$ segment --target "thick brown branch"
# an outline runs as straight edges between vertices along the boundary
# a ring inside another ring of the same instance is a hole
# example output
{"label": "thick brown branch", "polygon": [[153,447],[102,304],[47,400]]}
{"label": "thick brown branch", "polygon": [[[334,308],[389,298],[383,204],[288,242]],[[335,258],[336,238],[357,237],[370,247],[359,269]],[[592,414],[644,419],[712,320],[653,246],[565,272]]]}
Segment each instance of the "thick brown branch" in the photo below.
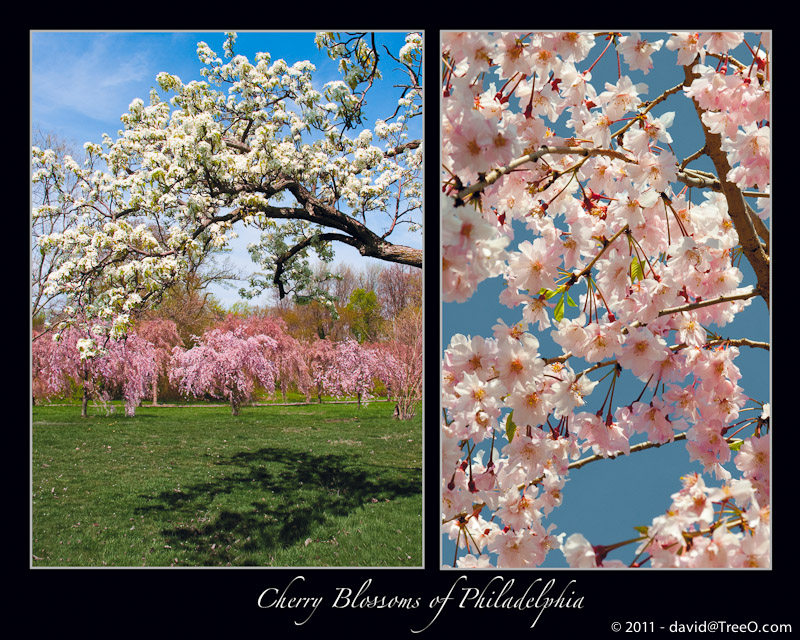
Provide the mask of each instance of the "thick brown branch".
{"label": "thick brown branch", "polygon": [[395,245],[386,241],[357,220],[341,212],[330,204],[319,199],[298,182],[287,179],[284,187],[291,193],[307,213],[307,220],[342,231],[352,238],[352,246],[356,247],[363,256],[372,257],[391,262],[395,262],[421,268],[422,264],[422,250],[400,245]]}
{"label": "thick brown branch", "polygon": [[[243,185],[231,186],[217,185],[217,191],[231,195],[235,195],[245,192],[258,192],[268,198],[282,191],[288,191],[293,195],[299,206],[293,207],[277,207],[270,205],[256,206],[246,212],[240,207],[226,214],[205,218],[192,235],[195,239],[213,222],[236,222],[248,213],[259,212],[269,218],[302,220],[339,231],[350,239],[336,238],[356,248],[364,256],[421,268],[422,264],[422,250],[390,243],[354,218],[340,211],[329,202],[321,200],[298,181],[288,176],[280,175],[267,185]],[[250,149],[232,138],[223,138],[229,146],[245,151]],[[413,149],[413,141],[408,146]]]}
{"label": "thick brown branch", "polygon": [[[297,181],[287,176],[280,176],[266,188],[262,187],[258,190],[268,197],[284,190],[291,192],[300,206],[289,208],[284,207],[262,206],[257,209],[267,217],[285,219],[299,219],[337,230],[349,236],[350,240],[338,239],[358,249],[361,255],[421,268],[422,264],[422,251],[411,247],[393,244],[373,232],[356,219],[341,212],[328,202],[321,200]],[[421,144],[421,140],[412,140],[384,153],[385,157],[393,157],[409,149],[417,149]],[[233,138],[223,137],[224,142],[230,147],[246,153],[251,151],[249,146]],[[215,218],[214,221],[231,220],[242,216],[238,209],[231,213]],[[226,189],[225,193],[247,191],[250,187],[241,187],[234,189]]]}
{"label": "thick brown branch", "polygon": [[746,204],[748,213],[756,231],[763,242],[764,248],[767,255],[770,255],[770,233],[764,222],[749,205]]}
{"label": "thick brown branch", "polygon": [[393,157],[400,154],[409,149],[414,149],[418,148],[421,144],[421,140],[413,140],[398,146],[385,152],[384,155],[386,157]]}
{"label": "thick brown branch", "polygon": [[235,139],[235,138],[225,136],[221,138],[225,143],[228,146],[248,154],[252,149],[245,143]]}
{"label": "thick brown branch", "polygon": [[[688,186],[700,188],[708,188],[718,192],[722,192],[722,185],[715,175],[705,172],[693,169],[684,169],[677,172],[677,180]],[[742,191],[741,195],[748,198],[757,198],[770,197],[769,193],[749,191]]]}
{"label": "thick brown branch", "polygon": [[[754,225],[749,216],[742,192],[737,186],[729,182],[726,178],[731,168],[726,154],[722,149],[722,138],[720,134],[711,133],[701,118],[704,111],[694,98],[693,103],[705,135],[707,153],[714,164],[719,180],[722,192],[726,199],[729,215],[736,229],[742,248],[756,275],[758,292],[764,299],[769,309],[770,291],[770,260],[758,238]],[[698,76],[692,69],[692,65],[684,66],[685,86],[689,86]]]}

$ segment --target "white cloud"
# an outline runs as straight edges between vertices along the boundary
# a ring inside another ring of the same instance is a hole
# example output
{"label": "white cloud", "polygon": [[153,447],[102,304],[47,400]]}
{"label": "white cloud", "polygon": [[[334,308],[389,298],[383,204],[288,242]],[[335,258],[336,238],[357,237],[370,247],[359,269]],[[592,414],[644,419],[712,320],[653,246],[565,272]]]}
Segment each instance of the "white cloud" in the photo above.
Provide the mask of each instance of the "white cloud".
{"label": "white cloud", "polygon": [[32,50],[32,97],[34,109],[43,115],[70,110],[79,115],[103,122],[116,123],[134,97],[147,98],[147,94],[139,95],[152,84],[156,73],[152,67],[151,55],[146,48],[136,48],[130,33],[60,33],[34,34]]}

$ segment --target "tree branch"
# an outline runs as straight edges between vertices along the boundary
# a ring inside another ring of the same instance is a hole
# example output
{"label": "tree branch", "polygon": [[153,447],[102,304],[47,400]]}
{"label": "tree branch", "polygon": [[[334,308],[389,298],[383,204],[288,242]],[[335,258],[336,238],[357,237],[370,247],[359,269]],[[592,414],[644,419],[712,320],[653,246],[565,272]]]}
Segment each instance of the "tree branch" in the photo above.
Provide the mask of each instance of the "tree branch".
{"label": "tree branch", "polygon": [[[338,239],[358,249],[362,256],[408,265],[418,268],[422,268],[422,250],[390,243],[354,218],[340,211],[331,204],[320,199],[296,180],[288,176],[279,174],[271,184],[257,187],[250,185],[231,186],[227,188],[217,185],[219,191],[233,195],[249,191],[261,193],[267,197],[272,196],[283,190],[288,190],[298,202],[299,207],[277,207],[269,205],[262,205],[252,208],[268,217],[279,219],[300,219],[334,229],[348,235],[350,240]],[[211,222],[230,221],[237,221],[245,215],[244,209],[238,208],[226,214],[207,219],[195,232],[193,237],[197,237]],[[250,147],[232,138],[222,138],[228,146],[249,153]],[[397,154],[401,147],[410,149],[419,147],[421,141],[411,141],[394,149]]]}
{"label": "tree branch", "polygon": [[746,338],[736,339],[727,339],[721,338],[721,339],[709,341],[705,344],[708,346],[713,346],[722,344],[735,347],[746,346],[753,348],[759,348],[770,351],[770,343],[752,341],[752,340]]}
{"label": "tree branch", "polygon": [[749,216],[757,233],[763,242],[764,250],[767,255],[770,255],[770,232],[765,223],[747,203],[745,204]]}
{"label": "tree branch", "polygon": [[[638,115],[642,116],[649,112],[651,109],[671,95],[682,89],[684,83],[682,83],[665,91],[658,97],[651,101],[644,102],[640,107],[645,107],[643,111]],[[637,118],[633,118],[618,131],[610,135],[613,140],[625,132],[639,120]]]}
{"label": "tree branch", "polygon": [[757,289],[749,292],[731,295],[732,296],[721,296],[713,299],[703,300],[685,305],[661,310],[658,314],[659,317],[666,315],[687,311],[722,303],[748,299],[759,295]]}
{"label": "tree branch", "polygon": [[[728,206],[728,213],[736,229],[744,253],[754,270],[757,281],[757,292],[763,297],[769,309],[770,291],[770,260],[759,240],[745,204],[742,192],[738,187],[725,179],[731,169],[726,153],[721,149],[722,139],[720,134],[711,133],[701,118],[704,111],[694,98],[693,103],[705,136],[707,153],[714,164],[721,188]],[[684,66],[685,86],[690,86],[699,75],[693,72],[692,65]]]}
{"label": "tree branch", "polygon": [[[613,459],[622,455],[628,455],[623,451],[618,451],[611,454],[604,456],[600,454],[596,454],[589,457],[578,460],[568,465],[568,470],[578,469],[592,462],[604,459]],[[643,442],[630,447],[630,454],[637,452],[659,447],[663,444],[685,440],[688,434],[684,433],[675,434],[673,438],[665,443],[661,443],[650,441]],[[544,478],[539,478],[530,483],[533,485],[541,482]]]}
{"label": "tree branch", "polygon": [[384,154],[385,157],[393,157],[402,153],[406,150],[410,149],[414,149],[418,148],[421,144],[421,140],[413,140],[386,151]]}
{"label": "tree branch", "polygon": [[[421,146],[422,142],[417,139],[399,145],[384,152],[384,157],[393,157],[399,155],[405,151],[411,149],[415,149]],[[247,153],[251,152],[252,148],[243,142],[227,136],[223,136],[222,139],[228,147]]]}
{"label": "tree branch", "polygon": [[680,171],[683,171],[689,163],[700,157],[704,154],[706,150],[706,146],[702,146],[699,150],[687,157],[680,163],[679,168]]}
{"label": "tree branch", "polygon": [[[622,455],[630,455],[620,450],[605,456],[597,454],[573,462],[568,465],[568,470],[578,469],[592,462],[605,459],[613,459]],[[630,453],[633,453],[662,446],[661,445],[688,439],[686,432],[673,435],[673,439],[663,443],[648,441],[637,444],[630,447]],[[541,476],[528,483],[520,485],[516,488],[522,490],[529,486],[537,486],[544,480],[544,476]],[[456,519],[468,516],[467,512],[463,512],[451,518],[442,521],[443,524]],[[473,513],[478,513],[485,505],[485,503],[478,503],[473,506]]]}
{"label": "tree branch", "polygon": [[[704,188],[708,188],[717,192],[723,192],[722,185],[715,175],[705,172],[693,169],[684,169],[677,172],[677,180],[691,187]],[[766,193],[750,191],[742,191],[741,195],[748,198],[755,198],[770,197],[770,194]]]}
{"label": "tree branch", "polygon": [[[474,193],[482,191],[506,174],[528,162],[536,161],[544,155],[551,154],[572,154],[586,157],[600,155],[619,159],[629,163],[637,164],[635,160],[618,151],[598,148],[566,147],[543,147],[536,151],[511,161],[508,165],[494,170],[486,174],[483,179],[458,191],[456,198],[463,200]],[[679,169],[677,173],[677,180],[689,186],[700,188],[709,188],[715,191],[723,192],[722,183],[712,174],[691,169]],[[770,197],[770,194],[750,191],[741,192],[741,196],[754,198],[761,197]]]}
{"label": "tree branch", "polygon": [[349,244],[353,244],[353,239],[345,235],[333,233],[325,233],[321,234],[316,234],[306,238],[280,256],[276,261],[276,269],[273,279],[273,283],[278,286],[279,296],[282,300],[286,296],[286,292],[281,277],[285,270],[285,265],[289,260],[316,240],[327,241],[340,241]]}
{"label": "tree branch", "polygon": [[421,268],[422,264],[422,250],[400,245],[395,245],[386,241],[357,220],[341,212],[330,204],[323,202],[297,181],[286,179],[285,187],[306,210],[308,220],[325,226],[335,228],[349,235],[353,241],[347,243],[357,248],[362,256],[372,257],[391,262],[395,262]]}
{"label": "tree branch", "polygon": [[526,163],[536,161],[544,155],[553,154],[562,154],[577,155],[586,157],[600,155],[619,159],[629,162],[635,162],[623,153],[609,149],[574,147],[567,146],[561,147],[552,147],[542,146],[539,150],[513,160],[507,165],[487,173],[484,178],[473,184],[460,190],[456,197],[462,200],[470,195],[481,191],[495,182],[504,175]]}

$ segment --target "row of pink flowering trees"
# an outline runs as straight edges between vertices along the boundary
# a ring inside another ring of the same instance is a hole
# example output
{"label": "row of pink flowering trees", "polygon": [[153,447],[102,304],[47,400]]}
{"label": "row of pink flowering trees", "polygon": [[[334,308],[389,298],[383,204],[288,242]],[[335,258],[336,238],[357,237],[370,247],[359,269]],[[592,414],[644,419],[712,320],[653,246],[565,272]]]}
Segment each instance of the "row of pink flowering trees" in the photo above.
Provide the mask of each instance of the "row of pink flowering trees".
{"label": "row of pink flowering trees", "polygon": [[[314,391],[320,402],[323,394],[338,397],[356,397],[359,403],[372,397],[378,380],[387,387],[398,405],[397,418],[409,418],[414,415],[405,406],[415,406],[421,397],[421,342],[417,352],[408,357],[396,344],[405,339],[399,333],[385,344],[369,345],[350,340],[339,342],[317,339],[309,344],[301,342],[290,336],[282,319],[267,316],[244,318],[231,315],[214,328],[196,338],[196,345],[185,349],[173,323],[164,319],[144,322],[124,339],[99,340],[74,329],[63,332],[56,341],[44,335],[33,341],[33,397],[40,401],[70,393],[76,386],[82,389],[82,415],[86,416],[89,399],[105,403],[114,397],[123,397],[127,415],[133,416],[138,405],[150,392],[156,405],[159,379],[167,379],[183,396],[200,398],[213,397],[230,403],[232,414],[237,416],[243,405],[252,402],[259,388],[271,394],[280,390],[285,402],[288,390],[293,386],[309,400]],[[397,373],[407,371],[416,364],[417,387],[400,382]]]}

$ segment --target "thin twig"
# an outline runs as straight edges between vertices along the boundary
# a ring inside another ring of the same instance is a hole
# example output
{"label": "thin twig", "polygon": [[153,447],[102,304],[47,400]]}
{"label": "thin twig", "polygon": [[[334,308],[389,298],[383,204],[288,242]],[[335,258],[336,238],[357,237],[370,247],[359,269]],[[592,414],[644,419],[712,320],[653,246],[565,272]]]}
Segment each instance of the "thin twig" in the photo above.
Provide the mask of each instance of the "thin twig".
{"label": "thin twig", "polygon": [[703,155],[706,151],[705,144],[703,147],[683,160],[680,164],[679,168],[682,172],[688,164]]}
{"label": "thin twig", "polygon": [[[613,459],[622,455],[627,455],[625,451],[620,450],[607,455],[597,454],[579,460],[569,464],[568,467],[569,470],[578,469],[592,462],[604,459]],[[662,443],[658,442],[648,441],[631,446],[630,451],[631,454],[637,452],[662,446],[664,444],[684,440],[688,437],[686,433],[680,433],[674,435],[673,439]],[[543,480],[543,478],[534,481],[530,484],[537,484]]]}
{"label": "thin twig", "polygon": [[740,346],[746,346],[754,348],[760,348],[769,351],[770,349],[770,344],[765,342],[758,342],[746,338],[736,339],[722,339],[709,341],[705,344],[708,346],[714,346],[722,344],[739,347]]}
{"label": "thin twig", "polygon": [[715,298],[692,303],[683,306],[664,309],[658,312],[658,317],[662,316],[686,311],[690,311],[712,305],[739,300],[745,300],[759,295],[758,291],[754,289],[748,292],[727,296],[722,296]]}
{"label": "thin twig", "polygon": [[[640,106],[645,106],[645,109],[639,113],[639,117],[648,113],[651,109],[671,95],[682,89],[684,83],[682,83],[667,90],[653,100],[644,103]],[[620,135],[624,134],[637,120],[635,116],[619,130],[611,135],[611,139],[615,139]]]}
{"label": "thin twig", "polygon": [[462,200],[473,194],[481,191],[495,182],[502,176],[527,163],[536,161],[545,155],[556,154],[577,155],[586,157],[600,155],[620,159],[627,162],[636,162],[620,152],[608,149],[573,147],[566,146],[562,147],[551,147],[543,146],[536,151],[512,160],[508,165],[494,170],[486,174],[483,179],[459,191],[456,196]]}
{"label": "thin twig", "polygon": [[[592,462],[604,459],[613,459],[622,455],[627,455],[625,451],[620,450],[605,456],[598,454],[573,462],[568,465],[568,470],[578,469]],[[659,443],[651,441],[647,441],[630,447],[630,453],[633,453],[662,446],[661,445],[684,440],[688,437],[686,433],[680,433],[674,435],[673,439],[663,443]],[[544,476],[541,476],[528,483],[518,485],[517,489],[522,490],[530,486],[537,486],[544,480]],[[443,520],[442,524],[467,516],[467,512],[462,512],[448,519]],[[485,505],[485,503],[477,503],[473,505],[472,514],[479,513]]]}

